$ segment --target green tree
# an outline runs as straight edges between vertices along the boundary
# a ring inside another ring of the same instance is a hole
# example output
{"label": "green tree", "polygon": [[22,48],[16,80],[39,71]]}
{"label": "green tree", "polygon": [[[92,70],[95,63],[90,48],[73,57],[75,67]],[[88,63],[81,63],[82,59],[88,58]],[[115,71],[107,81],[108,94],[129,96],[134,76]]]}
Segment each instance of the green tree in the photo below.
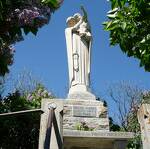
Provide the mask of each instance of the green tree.
{"label": "green tree", "polygon": [[[0,88],[0,113],[14,112],[17,111],[25,110],[36,109],[41,107],[41,100],[44,98],[50,98],[48,99],[54,98],[54,97],[52,93],[47,91],[47,90],[38,79],[33,76],[30,71],[24,71],[20,73],[19,73],[18,77],[16,80],[11,78],[11,82],[14,93],[10,93],[6,96],[3,95],[7,94],[2,92],[7,88],[7,82],[10,79],[6,79],[5,82],[2,80]],[[5,149],[37,149],[38,147],[38,140],[40,124],[40,112],[36,113],[21,114],[21,115],[6,116],[4,117],[0,116],[0,148]]]}
{"label": "green tree", "polygon": [[109,11],[107,16],[109,20],[108,21],[103,23],[104,24],[104,28],[106,31],[110,31],[110,45],[119,45],[122,51],[127,54],[128,57],[132,56],[135,58],[139,59],[140,63],[141,64],[139,65],[144,67],[146,71],[150,71],[150,5],[149,0],[110,0],[112,10]]}
{"label": "green tree", "polygon": [[120,131],[121,129],[121,127],[117,124],[116,124],[112,118],[113,117],[109,117],[109,123],[110,131]]}
{"label": "green tree", "polygon": [[9,67],[13,62],[14,51],[15,51],[12,45],[19,41],[23,40],[23,34],[27,34],[26,35],[30,32],[34,34],[35,36],[38,31],[38,29],[45,25],[49,23],[50,17],[53,12],[57,9],[58,9],[61,4],[63,0],[12,0],[1,0],[0,3],[0,76],[4,76],[5,74],[9,72]]}
{"label": "green tree", "polygon": [[[0,116],[0,148],[9,149],[11,148],[16,149],[37,149],[38,147],[38,142],[40,123],[40,115],[41,113],[37,112],[39,113],[30,113],[22,115],[17,115],[10,117],[6,116],[4,117]],[[12,112],[17,111],[23,110],[36,109],[41,107],[41,99],[46,98],[54,98],[52,94],[47,91],[43,86],[39,84],[34,91],[22,96],[19,92],[19,91],[14,92],[16,93],[12,93],[7,96],[0,99],[0,113]]]}

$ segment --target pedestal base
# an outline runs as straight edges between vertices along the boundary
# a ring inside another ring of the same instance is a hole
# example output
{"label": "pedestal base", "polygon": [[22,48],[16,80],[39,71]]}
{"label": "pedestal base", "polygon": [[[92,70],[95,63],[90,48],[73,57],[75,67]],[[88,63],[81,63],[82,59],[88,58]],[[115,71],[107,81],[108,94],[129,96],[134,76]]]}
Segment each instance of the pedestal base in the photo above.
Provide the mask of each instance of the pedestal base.
{"label": "pedestal base", "polygon": [[84,85],[74,85],[76,86],[72,86],[69,90],[69,93],[67,98],[70,99],[85,100],[96,100],[96,98],[94,94],[92,94],[89,88],[90,87],[88,87]]}
{"label": "pedestal base", "polygon": [[63,129],[74,130],[90,130],[105,131],[109,131],[109,121],[107,113],[107,107],[104,107],[103,103],[102,101],[90,100],[82,100],[72,99],[68,99],[64,101],[63,121]]}

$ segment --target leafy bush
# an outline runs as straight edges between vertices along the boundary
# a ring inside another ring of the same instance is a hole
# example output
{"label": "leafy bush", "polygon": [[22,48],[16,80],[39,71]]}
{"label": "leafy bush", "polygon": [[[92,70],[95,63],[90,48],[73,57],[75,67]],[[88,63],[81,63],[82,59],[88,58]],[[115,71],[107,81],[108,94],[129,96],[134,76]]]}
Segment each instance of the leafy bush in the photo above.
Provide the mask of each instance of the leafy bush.
{"label": "leafy bush", "polygon": [[[17,115],[9,117],[8,116],[2,117],[1,115],[0,120],[0,148],[5,149],[11,149],[9,148],[16,149],[37,149],[38,147],[39,130],[40,124],[40,115],[41,113],[37,112],[39,113],[32,113]],[[38,85],[36,89],[32,92],[23,96],[17,91],[16,92],[5,97],[0,99],[0,113],[3,113],[16,111],[40,108],[41,104],[41,99],[44,98],[53,98],[52,94],[48,93],[42,85]]]}
{"label": "leafy bush", "polygon": [[77,130],[86,131],[93,131],[95,129],[90,127],[85,123],[87,122],[82,121],[78,123],[77,123],[75,127]]}

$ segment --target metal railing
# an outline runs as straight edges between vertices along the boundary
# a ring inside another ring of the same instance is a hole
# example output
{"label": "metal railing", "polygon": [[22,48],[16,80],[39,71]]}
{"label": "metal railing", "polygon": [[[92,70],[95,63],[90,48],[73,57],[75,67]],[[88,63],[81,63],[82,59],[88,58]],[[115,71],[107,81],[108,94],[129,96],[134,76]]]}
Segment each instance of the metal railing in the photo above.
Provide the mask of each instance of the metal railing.
{"label": "metal railing", "polygon": [[45,112],[40,109],[33,109],[31,110],[25,110],[13,112],[6,113],[2,113],[1,112],[0,117],[7,116],[21,115],[26,114],[33,112],[43,112],[41,113]]}

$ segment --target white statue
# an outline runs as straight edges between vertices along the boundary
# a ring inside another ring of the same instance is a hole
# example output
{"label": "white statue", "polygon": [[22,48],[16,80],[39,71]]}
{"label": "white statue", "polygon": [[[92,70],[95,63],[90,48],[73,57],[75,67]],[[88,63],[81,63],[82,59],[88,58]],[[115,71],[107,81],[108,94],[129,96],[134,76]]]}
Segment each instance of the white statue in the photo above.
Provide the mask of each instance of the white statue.
{"label": "white statue", "polygon": [[73,16],[74,17],[69,17],[67,20],[67,24],[68,26],[65,31],[66,37],[67,51],[68,57],[69,77],[69,84],[70,88],[69,90],[69,94],[76,92],[84,92],[89,91],[90,75],[91,53],[91,42],[92,38],[88,21],[82,16],[78,13]]}

